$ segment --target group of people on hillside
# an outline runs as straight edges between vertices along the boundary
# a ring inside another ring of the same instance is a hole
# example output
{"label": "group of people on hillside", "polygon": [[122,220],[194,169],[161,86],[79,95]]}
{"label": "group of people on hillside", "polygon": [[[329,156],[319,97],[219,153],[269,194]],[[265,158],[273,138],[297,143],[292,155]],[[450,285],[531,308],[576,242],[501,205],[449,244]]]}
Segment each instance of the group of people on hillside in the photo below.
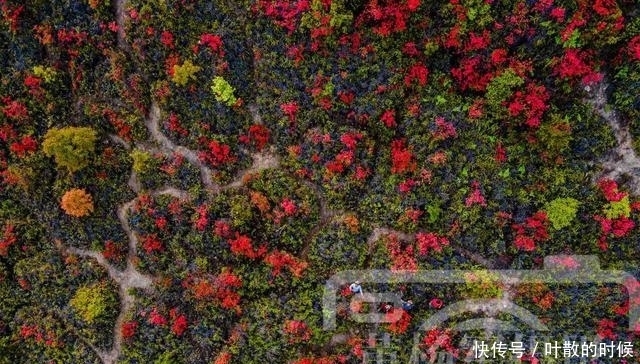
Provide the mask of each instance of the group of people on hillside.
{"label": "group of people on hillside", "polygon": [[[364,293],[360,281],[356,281],[349,286],[350,292],[354,294],[359,294],[364,297]],[[400,299],[402,307],[405,311],[409,311],[414,308],[414,303],[410,300],[404,301],[406,300]],[[393,309],[393,305],[387,302],[378,309],[384,313],[388,313]]]}

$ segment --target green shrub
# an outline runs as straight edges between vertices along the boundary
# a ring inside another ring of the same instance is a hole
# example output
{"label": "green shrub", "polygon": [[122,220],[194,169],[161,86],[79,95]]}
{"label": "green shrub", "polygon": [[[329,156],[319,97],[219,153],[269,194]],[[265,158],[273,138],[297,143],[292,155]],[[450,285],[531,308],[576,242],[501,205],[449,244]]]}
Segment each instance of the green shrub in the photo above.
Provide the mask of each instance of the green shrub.
{"label": "green shrub", "polygon": [[80,287],[69,302],[70,306],[74,309],[85,322],[90,324],[94,322],[96,318],[102,316],[105,312],[107,308],[107,301],[103,287],[96,285],[90,286]]}
{"label": "green shrub", "polygon": [[238,101],[234,95],[235,90],[223,77],[217,76],[213,80],[213,84],[211,87],[217,101],[223,102],[229,106],[233,105]]}
{"label": "green shrub", "polygon": [[604,211],[605,216],[609,219],[616,219],[622,217],[628,218],[631,213],[631,208],[629,198],[630,197],[626,196],[619,201],[613,201],[608,204]]}
{"label": "green shrub", "polygon": [[513,89],[524,84],[524,80],[520,77],[510,68],[509,68],[491,80],[487,87],[487,91],[486,96],[488,105],[495,109],[499,108],[503,102],[512,95]]}
{"label": "green shrub", "polygon": [[579,204],[580,204],[578,200],[571,198],[557,198],[545,204],[544,209],[551,224],[554,230],[558,230],[563,228],[569,226],[575,217]]}

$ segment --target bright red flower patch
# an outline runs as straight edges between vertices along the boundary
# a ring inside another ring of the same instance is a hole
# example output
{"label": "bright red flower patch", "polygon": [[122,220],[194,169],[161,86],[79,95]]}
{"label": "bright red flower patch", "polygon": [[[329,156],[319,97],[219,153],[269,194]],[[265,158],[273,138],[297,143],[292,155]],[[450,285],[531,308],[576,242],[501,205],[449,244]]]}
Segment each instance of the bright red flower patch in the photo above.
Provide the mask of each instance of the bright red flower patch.
{"label": "bright red flower patch", "polygon": [[400,174],[413,171],[416,167],[416,163],[414,159],[414,156],[410,148],[405,145],[405,140],[401,139],[397,139],[392,142],[391,147],[391,161],[392,163],[391,172],[395,174]]}

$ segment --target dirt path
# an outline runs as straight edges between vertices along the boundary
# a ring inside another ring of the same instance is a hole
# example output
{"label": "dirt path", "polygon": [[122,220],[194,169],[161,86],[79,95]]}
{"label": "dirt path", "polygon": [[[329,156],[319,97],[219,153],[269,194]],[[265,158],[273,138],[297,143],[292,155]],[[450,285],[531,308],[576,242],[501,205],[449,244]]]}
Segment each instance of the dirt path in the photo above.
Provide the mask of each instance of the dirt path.
{"label": "dirt path", "polygon": [[272,150],[263,152],[250,154],[253,161],[251,167],[248,168],[239,172],[237,177],[232,181],[228,184],[221,187],[221,190],[231,189],[240,187],[243,185],[245,177],[248,175],[255,174],[263,170],[267,169],[276,168],[280,165],[280,161],[278,155]]}
{"label": "dirt path", "polygon": [[626,175],[629,179],[628,186],[631,192],[636,195],[640,195],[640,158],[637,156],[633,147],[633,140],[626,124],[622,120],[619,114],[614,110],[607,106],[607,100],[606,91],[609,85],[603,81],[592,87],[589,92],[589,96],[586,100],[595,110],[599,116],[605,120],[613,130],[617,143],[616,147],[608,157],[601,161],[604,171],[598,178],[603,178],[617,179]]}
{"label": "dirt path", "polygon": [[318,199],[320,220],[312,230],[307,235],[304,240],[304,245],[299,255],[299,259],[305,260],[307,259],[313,239],[323,228],[340,216],[345,214],[345,212],[341,210],[333,210],[328,207],[323,193],[320,187],[313,183],[307,180],[303,180],[302,183],[311,189]]}
{"label": "dirt path", "polygon": [[182,156],[193,165],[200,169],[201,179],[206,189],[216,194],[220,192],[220,187],[212,181],[212,170],[201,161],[200,160],[195,152],[185,147],[181,146],[175,144],[161,132],[160,127],[161,111],[157,103],[153,100],[149,114],[145,121],[145,124],[152,137],[167,154],[177,153]]}
{"label": "dirt path", "polygon": [[120,48],[125,48],[126,44],[125,39],[125,10],[126,0],[115,0],[115,9],[116,24],[118,25],[117,34],[117,43]]}

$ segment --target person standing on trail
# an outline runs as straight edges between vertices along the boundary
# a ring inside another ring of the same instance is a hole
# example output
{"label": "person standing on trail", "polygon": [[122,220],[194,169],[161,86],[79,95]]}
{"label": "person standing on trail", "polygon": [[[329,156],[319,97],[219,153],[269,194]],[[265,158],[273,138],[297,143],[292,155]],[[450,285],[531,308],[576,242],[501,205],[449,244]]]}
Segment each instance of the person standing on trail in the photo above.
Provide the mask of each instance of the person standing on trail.
{"label": "person standing on trail", "polygon": [[355,293],[360,293],[361,296],[363,296],[363,291],[359,281],[356,281],[350,285],[349,288],[352,293],[357,294]]}
{"label": "person standing on trail", "polygon": [[405,301],[401,299],[402,307],[405,311],[409,311],[414,308],[414,304],[412,300],[409,300]]}

